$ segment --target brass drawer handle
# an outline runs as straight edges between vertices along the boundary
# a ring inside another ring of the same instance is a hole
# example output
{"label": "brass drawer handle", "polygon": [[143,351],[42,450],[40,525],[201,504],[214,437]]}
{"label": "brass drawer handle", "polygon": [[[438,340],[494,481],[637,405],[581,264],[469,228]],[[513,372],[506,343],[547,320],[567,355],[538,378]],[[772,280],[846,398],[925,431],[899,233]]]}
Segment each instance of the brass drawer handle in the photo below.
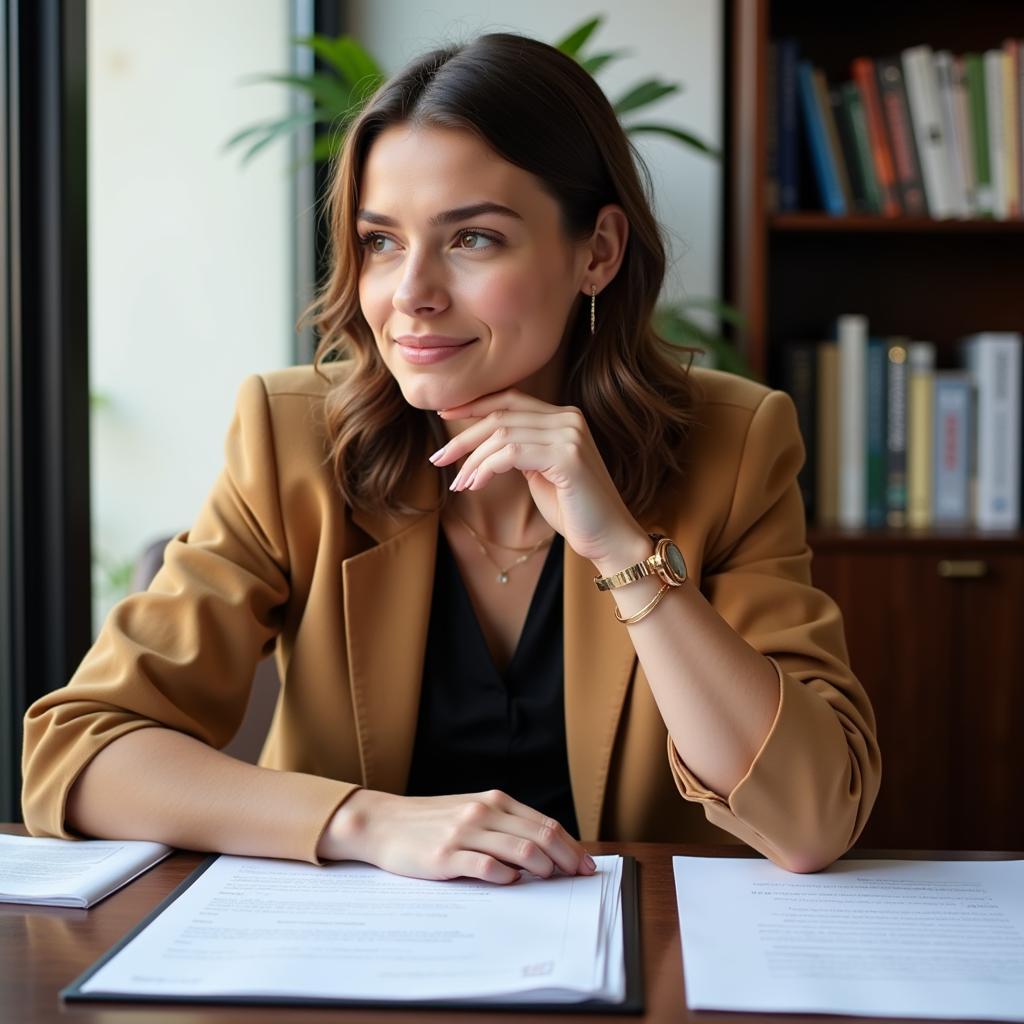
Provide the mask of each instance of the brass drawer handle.
{"label": "brass drawer handle", "polygon": [[939,560],[938,567],[938,576],[949,579],[977,579],[986,576],[988,571],[987,562],[980,560],[947,560]]}

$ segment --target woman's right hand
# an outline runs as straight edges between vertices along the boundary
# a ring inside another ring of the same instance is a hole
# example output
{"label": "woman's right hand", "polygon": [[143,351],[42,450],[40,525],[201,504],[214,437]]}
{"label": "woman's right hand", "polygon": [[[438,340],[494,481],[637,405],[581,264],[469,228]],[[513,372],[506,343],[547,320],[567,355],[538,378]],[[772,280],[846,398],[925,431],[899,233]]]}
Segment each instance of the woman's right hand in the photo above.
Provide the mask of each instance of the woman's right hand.
{"label": "woman's right hand", "polygon": [[571,837],[554,818],[547,817],[497,790],[473,794],[425,797],[399,796],[379,791],[357,790],[338,808],[325,830],[316,853],[324,860],[360,860],[397,874],[426,879],[474,878],[505,885],[519,879],[521,869],[546,878],[558,869],[567,874],[592,875],[597,868],[578,841]]}

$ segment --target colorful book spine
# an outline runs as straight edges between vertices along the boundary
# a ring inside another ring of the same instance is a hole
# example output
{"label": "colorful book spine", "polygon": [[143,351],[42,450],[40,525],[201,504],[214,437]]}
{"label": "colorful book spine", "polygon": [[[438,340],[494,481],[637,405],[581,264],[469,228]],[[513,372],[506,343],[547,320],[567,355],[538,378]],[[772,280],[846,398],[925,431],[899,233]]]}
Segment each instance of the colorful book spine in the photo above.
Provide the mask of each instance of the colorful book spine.
{"label": "colorful book spine", "polygon": [[887,386],[886,448],[887,452],[886,521],[890,527],[900,528],[907,524],[907,347],[904,339],[891,339],[887,351]]}
{"label": "colorful book spine", "polygon": [[823,526],[834,526],[838,524],[838,469],[840,456],[838,411],[839,403],[839,359],[837,342],[828,341],[817,344],[817,399],[816,418],[817,436],[816,483],[815,506],[817,523]]}
{"label": "colorful book spine", "polygon": [[1007,217],[1015,218],[1021,215],[1019,131],[1020,127],[1017,66],[1019,57],[1019,47],[1016,39],[1007,39],[1003,47],[1003,103],[1005,150],[1006,156]]}
{"label": "colorful book spine", "polygon": [[851,209],[859,213],[869,213],[874,211],[867,194],[867,190],[857,152],[857,144],[849,112],[840,89],[829,89],[828,97],[834,123],[836,127],[841,153],[841,161],[847,172],[851,197]]}
{"label": "colorful book spine", "polygon": [[979,53],[968,53],[964,57],[968,101],[970,109],[971,140],[976,179],[975,192],[975,215],[981,217],[990,217],[993,213],[993,193],[989,149],[989,139],[984,62]]}
{"label": "colorful book spine", "polygon": [[866,117],[873,161],[881,199],[881,211],[884,216],[893,217],[900,215],[902,208],[896,188],[894,166],[879,95],[873,62],[866,56],[852,61],[851,73],[859,91]]}
{"label": "colorful book spine", "polygon": [[888,344],[883,338],[870,338],[867,345],[866,465],[867,473],[866,521],[869,528],[879,528],[886,525],[887,469],[887,359]]}
{"label": "colorful book spine", "polygon": [[823,207],[832,216],[842,216],[846,214],[847,208],[827,136],[823,113],[819,108],[811,63],[802,59],[798,64],[798,90],[803,118],[802,122],[806,130],[812,161]]}
{"label": "colorful book spine", "polygon": [[860,91],[855,82],[847,82],[841,88],[843,104],[855,143],[855,157],[863,184],[868,212],[882,213],[882,200],[872,155],[866,117]]}
{"label": "colorful book spine", "polygon": [[993,205],[993,214],[996,219],[1006,219],[1008,215],[1008,186],[1006,180],[1005,130],[1003,108],[1003,53],[998,50],[988,50],[983,56],[987,118],[989,163],[992,183]]}
{"label": "colorful book spine", "polygon": [[1021,424],[1023,335],[1012,332],[988,332],[970,336],[963,343],[967,367],[975,386],[977,397],[976,501],[975,524],[982,529],[1021,529]]}
{"label": "colorful book spine", "polygon": [[817,107],[825,130],[825,136],[833,166],[847,212],[853,209],[853,194],[846,165],[844,160],[837,126],[832,105],[830,101],[830,91],[824,73],[816,68],[811,71]]}
{"label": "colorful book spine", "polygon": [[971,520],[970,497],[970,465],[972,398],[972,384],[968,374],[955,371],[937,371],[934,381],[934,403],[932,489],[933,524],[937,526],[967,526]]}
{"label": "colorful book spine", "polygon": [[798,475],[798,480],[808,521],[816,521],[816,500],[815,479],[817,462],[816,447],[816,420],[817,404],[816,361],[817,343],[792,342],[785,347],[783,358],[784,388],[792,398],[796,409],[798,424],[805,447],[805,461]]}
{"label": "colorful book spine", "polygon": [[896,56],[877,60],[877,70],[879,93],[892,150],[897,184],[905,214],[917,216],[928,216],[928,210],[900,61]]}
{"label": "colorful book spine", "polygon": [[943,218],[955,216],[959,210],[955,204],[949,179],[947,147],[938,94],[938,85],[932,50],[926,44],[905,49],[901,55],[911,118],[919,155],[928,207],[932,217]]}
{"label": "colorful book spine", "polygon": [[963,174],[964,194],[963,201],[967,216],[974,217],[978,214],[977,195],[977,181],[967,88],[966,66],[963,58],[955,55],[952,66],[953,80],[952,84],[956,140]]}
{"label": "colorful book spine", "polygon": [[961,217],[969,216],[967,180],[962,158],[956,111],[954,56],[949,50],[941,50],[934,53],[934,61],[940,110],[943,126],[945,145],[945,160],[948,183],[950,187],[950,200],[954,214]]}
{"label": "colorful book spine", "polygon": [[932,342],[912,341],[907,345],[908,383],[907,412],[907,522],[910,527],[920,529],[930,526],[932,519],[932,449],[935,346]]}
{"label": "colorful book spine", "polygon": [[778,40],[776,53],[777,99],[778,115],[777,148],[778,199],[779,211],[796,211],[799,207],[799,114],[797,81],[798,45],[795,39]]}
{"label": "colorful book spine", "polygon": [[836,334],[839,353],[839,377],[843,385],[839,398],[839,424],[840,440],[838,517],[840,526],[847,529],[861,529],[867,524],[867,476],[866,383],[868,322],[866,317],[852,314],[840,316],[837,320]]}

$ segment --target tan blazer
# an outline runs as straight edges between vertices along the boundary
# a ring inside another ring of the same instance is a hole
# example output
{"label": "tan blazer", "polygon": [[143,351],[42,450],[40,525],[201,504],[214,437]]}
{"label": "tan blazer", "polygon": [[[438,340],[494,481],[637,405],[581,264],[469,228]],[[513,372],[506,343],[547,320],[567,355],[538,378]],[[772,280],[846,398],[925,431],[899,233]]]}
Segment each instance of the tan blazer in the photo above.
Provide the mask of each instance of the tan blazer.
{"label": "tan blazer", "polygon": [[[259,764],[290,773],[269,798],[217,793],[214,779],[207,797],[234,809],[214,823],[183,810],[182,845],[216,850],[237,820],[279,830],[286,856],[315,862],[318,837],[338,805],[358,787],[404,793],[416,725],[439,521],[437,512],[393,519],[350,512],[338,495],[325,456],[321,403],[328,386],[309,366],[301,366],[245,379],[226,441],[226,464],[191,529],[173,539],[150,589],[118,603],[69,684],[34,702],[25,717],[23,812],[31,834],[71,837],[64,824],[66,794],[81,770],[104,745],[134,729],[165,725],[222,748],[240,725],[257,660],[275,652],[283,688]],[[880,762],[870,701],[849,668],[840,613],[831,599],[811,585],[803,509],[795,477],[805,455],[789,396],[724,372],[693,370],[704,394],[687,445],[688,474],[665,488],[656,513],[644,526],[675,538],[687,561],[693,582],[748,643],[771,659],[780,676],[780,704],[772,730],[746,776],[729,795],[707,791],[672,746],[625,627],[614,621],[612,597],[593,586],[594,566],[564,545],[564,698],[571,787],[582,839],[719,842],[737,837],[789,868],[829,861],[849,848],[865,823],[880,782]],[[408,479],[404,496],[420,508],[435,503],[440,473],[425,458],[433,446],[425,435],[422,467]],[[343,363],[323,368],[332,376],[346,371]]]}

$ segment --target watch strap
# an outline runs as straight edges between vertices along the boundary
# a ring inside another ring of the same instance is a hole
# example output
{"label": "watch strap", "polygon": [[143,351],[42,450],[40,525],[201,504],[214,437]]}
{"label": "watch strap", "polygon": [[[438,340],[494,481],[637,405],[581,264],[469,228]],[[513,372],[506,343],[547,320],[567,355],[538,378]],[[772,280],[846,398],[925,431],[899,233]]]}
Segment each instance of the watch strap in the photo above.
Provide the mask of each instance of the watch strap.
{"label": "watch strap", "polygon": [[[649,576],[656,575],[656,552],[649,557],[618,572],[604,577],[593,577],[598,590],[604,591],[619,588]],[[647,534],[656,546],[663,535],[654,533]]]}

